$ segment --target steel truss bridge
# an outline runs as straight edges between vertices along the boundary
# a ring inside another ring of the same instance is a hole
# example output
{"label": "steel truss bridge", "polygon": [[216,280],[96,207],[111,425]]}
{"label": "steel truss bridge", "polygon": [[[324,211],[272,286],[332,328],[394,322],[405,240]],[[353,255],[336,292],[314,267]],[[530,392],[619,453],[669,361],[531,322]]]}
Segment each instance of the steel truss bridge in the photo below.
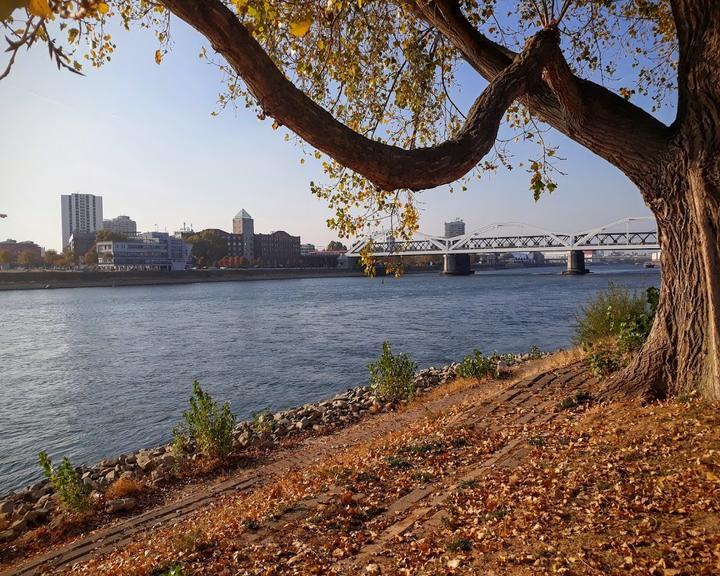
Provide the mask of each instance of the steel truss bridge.
{"label": "steel truss bridge", "polygon": [[[631,217],[616,221],[594,229],[571,234],[553,232],[522,223],[501,223],[491,224],[464,235],[450,238],[420,234],[411,240],[403,241],[380,235],[365,237],[353,244],[346,254],[349,258],[359,257],[364,250],[375,256],[451,255],[509,252],[553,252],[568,253],[611,249],[616,250],[660,250],[659,240],[654,217]],[[518,229],[522,230],[520,234],[511,232]],[[639,226],[641,231],[630,230]]]}

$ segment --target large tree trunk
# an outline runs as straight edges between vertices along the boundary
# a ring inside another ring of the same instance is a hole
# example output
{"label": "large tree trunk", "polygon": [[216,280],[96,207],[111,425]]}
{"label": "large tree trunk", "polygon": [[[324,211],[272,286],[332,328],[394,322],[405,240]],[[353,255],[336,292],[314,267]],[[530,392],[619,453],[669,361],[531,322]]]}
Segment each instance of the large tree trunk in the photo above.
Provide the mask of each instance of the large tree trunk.
{"label": "large tree trunk", "polygon": [[678,77],[678,114],[664,160],[654,166],[647,178],[638,184],[657,219],[662,251],[662,280],[660,304],[650,336],[633,362],[608,384],[608,396],[633,395],[660,397],[697,390],[707,399],[720,401],[720,75],[717,68],[720,57],[720,3],[715,0],[672,0],[680,47]]}
{"label": "large tree trunk", "polygon": [[697,390],[707,399],[720,400],[720,174],[717,169],[720,152],[706,164],[689,166],[684,173],[674,167],[675,190],[666,190],[665,199],[655,207],[662,250],[662,274],[660,303],[650,336],[639,353],[627,368],[609,382],[605,397],[640,396],[646,399],[659,398]]}

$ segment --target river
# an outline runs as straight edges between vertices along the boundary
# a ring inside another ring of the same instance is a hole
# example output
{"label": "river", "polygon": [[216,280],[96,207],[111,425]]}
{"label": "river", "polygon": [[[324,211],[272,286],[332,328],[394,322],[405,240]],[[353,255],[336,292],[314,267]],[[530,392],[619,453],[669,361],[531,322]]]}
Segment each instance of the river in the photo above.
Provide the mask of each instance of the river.
{"label": "river", "polygon": [[367,381],[367,363],[378,356],[383,340],[391,341],[394,351],[406,351],[422,367],[446,364],[477,348],[485,352],[526,352],[533,344],[547,351],[570,345],[575,315],[584,302],[611,283],[639,290],[659,285],[659,271],[632,266],[597,266],[589,276],[560,276],[560,267],[485,272],[466,277],[448,277],[435,274],[408,275],[400,279],[333,278],[259,281],[111,288],[88,288],[0,292],[0,379],[3,395],[0,404],[0,495],[39,479],[36,452],[46,449],[55,459],[67,455],[76,463],[92,464],[103,458],[166,442],[188,401],[192,379],[197,379],[218,399],[231,401],[233,411],[242,419],[263,408],[275,410],[318,400]]}

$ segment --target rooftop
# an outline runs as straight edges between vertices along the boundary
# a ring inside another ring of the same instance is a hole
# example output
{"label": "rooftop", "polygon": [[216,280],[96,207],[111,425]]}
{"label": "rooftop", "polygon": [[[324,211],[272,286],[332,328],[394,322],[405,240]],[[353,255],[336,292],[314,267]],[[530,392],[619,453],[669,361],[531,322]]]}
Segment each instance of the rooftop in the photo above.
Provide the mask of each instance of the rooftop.
{"label": "rooftop", "polygon": [[243,209],[235,215],[234,219],[252,219],[251,215],[245,210]]}

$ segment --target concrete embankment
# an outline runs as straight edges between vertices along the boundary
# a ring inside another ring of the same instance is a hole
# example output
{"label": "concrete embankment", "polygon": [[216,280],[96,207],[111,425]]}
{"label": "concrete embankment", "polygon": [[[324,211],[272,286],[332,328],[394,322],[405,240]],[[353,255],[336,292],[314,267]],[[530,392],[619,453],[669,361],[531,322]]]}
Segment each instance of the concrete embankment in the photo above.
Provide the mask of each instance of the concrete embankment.
{"label": "concrete embankment", "polygon": [[191,283],[294,279],[303,278],[354,277],[363,275],[361,271],[332,269],[291,269],[248,269],[226,270],[192,270],[172,272],[166,271],[126,271],[121,272],[87,271],[80,272],[70,271],[46,271],[0,272],[0,290],[18,290],[93,287],[107,287],[186,284]]}

